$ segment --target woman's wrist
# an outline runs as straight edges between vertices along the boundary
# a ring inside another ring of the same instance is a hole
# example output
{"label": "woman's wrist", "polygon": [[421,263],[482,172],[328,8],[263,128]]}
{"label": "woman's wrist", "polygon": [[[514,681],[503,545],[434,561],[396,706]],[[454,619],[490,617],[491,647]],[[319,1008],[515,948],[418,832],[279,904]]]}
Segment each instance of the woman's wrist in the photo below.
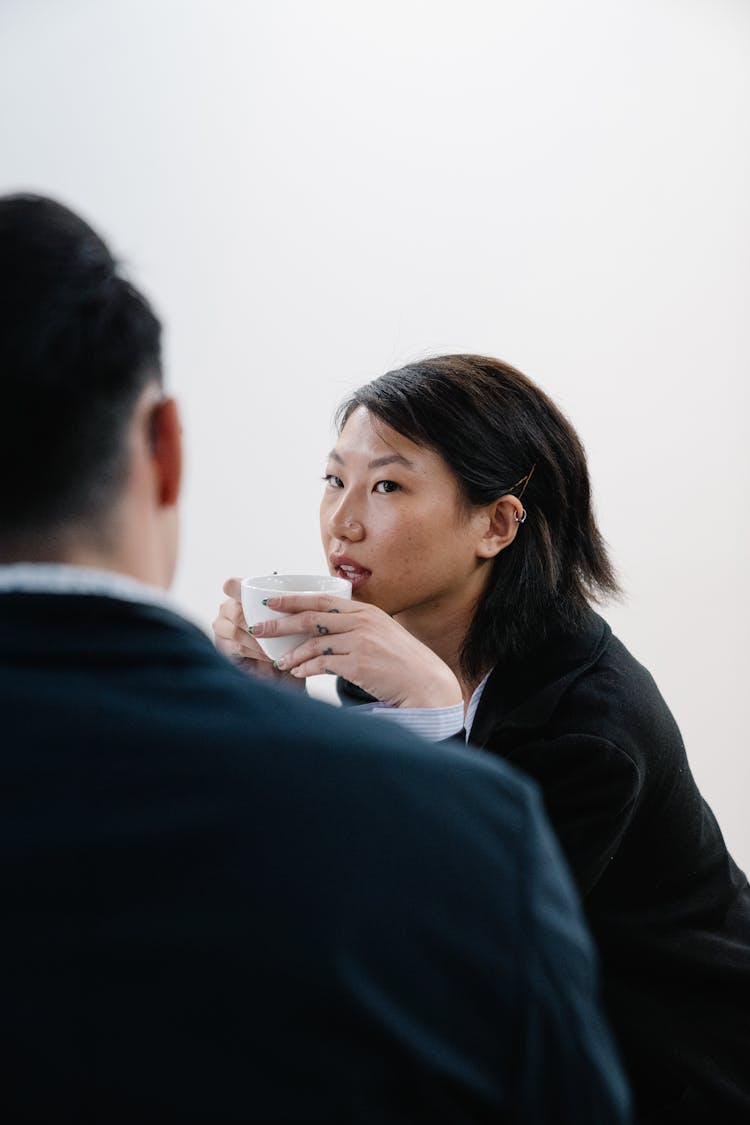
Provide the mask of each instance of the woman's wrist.
{"label": "woman's wrist", "polygon": [[456,677],[446,666],[445,673],[430,677],[428,681],[413,686],[399,703],[400,708],[443,708],[452,707],[463,703],[463,697],[461,687]]}

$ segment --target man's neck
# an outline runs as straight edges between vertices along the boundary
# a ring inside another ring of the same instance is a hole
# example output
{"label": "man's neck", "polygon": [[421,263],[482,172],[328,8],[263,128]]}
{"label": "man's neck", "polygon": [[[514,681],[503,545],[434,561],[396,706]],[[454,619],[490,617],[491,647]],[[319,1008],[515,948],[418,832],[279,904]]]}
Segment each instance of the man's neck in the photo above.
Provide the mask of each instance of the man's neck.
{"label": "man's neck", "polygon": [[103,537],[97,540],[93,539],[86,528],[77,527],[36,536],[18,537],[0,548],[0,565],[26,564],[73,567],[119,575],[151,587],[164,587],[156,572],[156,567],[148,565],[148,558],[142,549],[121,549],[114,543]]}

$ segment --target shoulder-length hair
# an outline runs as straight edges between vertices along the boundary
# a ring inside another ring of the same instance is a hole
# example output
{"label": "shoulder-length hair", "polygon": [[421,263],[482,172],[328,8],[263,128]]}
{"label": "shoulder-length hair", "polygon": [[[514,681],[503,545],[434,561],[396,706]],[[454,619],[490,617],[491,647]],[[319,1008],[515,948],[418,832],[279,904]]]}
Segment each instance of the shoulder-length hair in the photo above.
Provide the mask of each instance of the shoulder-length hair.
{"label": "shoulder-length hair", "polygon": [[543,391],[518,370],[496,359],[471,355],[449,355],[430,358],[389,372],[356,390],[338,409],[335,420],[340,431],[354,410],[361,407],[408,439],[439,454],[455,474],[467,507],[482,506],[510,493],[518,496],[528,514],[513,542],[492,561],[488,580],[477,604],[461,652],[461,670],[473,681],[499,662],[524,656],[554,630],[576,626],[592,600],[620,594],[617,580],[592,511],[590,484],[584,448],[571,424]]}

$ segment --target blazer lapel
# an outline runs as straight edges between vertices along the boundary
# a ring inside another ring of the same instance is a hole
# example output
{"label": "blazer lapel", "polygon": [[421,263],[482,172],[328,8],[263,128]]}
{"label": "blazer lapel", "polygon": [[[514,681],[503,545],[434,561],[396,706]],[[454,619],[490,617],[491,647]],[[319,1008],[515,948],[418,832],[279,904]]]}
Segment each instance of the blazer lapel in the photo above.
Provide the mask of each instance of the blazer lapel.
{"label": "blazer lapel", "polygon": [[556,633],[520,661],[499,663],[493,670],[485,686],[471,730],[470,743],[483,747],[500,724],[503,728],[540,726],[547,722],[557,706],[561,697],[573,682],[596,662],[606,648],[612,635],[610,626],[597,614],[590,610],[577,630]]}

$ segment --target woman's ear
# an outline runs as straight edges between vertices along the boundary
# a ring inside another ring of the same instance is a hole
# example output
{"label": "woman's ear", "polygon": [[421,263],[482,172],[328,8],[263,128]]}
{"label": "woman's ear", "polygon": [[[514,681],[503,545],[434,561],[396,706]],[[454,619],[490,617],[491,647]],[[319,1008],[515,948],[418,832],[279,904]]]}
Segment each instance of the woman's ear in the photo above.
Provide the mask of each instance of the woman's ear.
{"label": "woman's ear", "polygon": [[505,495],[483,509],[485,521],[485,529],[477,546],[477,557],[489,559],[495,557],[515,539],[519,525],[525,518],[525,511],[519,499],[512,495]]}

